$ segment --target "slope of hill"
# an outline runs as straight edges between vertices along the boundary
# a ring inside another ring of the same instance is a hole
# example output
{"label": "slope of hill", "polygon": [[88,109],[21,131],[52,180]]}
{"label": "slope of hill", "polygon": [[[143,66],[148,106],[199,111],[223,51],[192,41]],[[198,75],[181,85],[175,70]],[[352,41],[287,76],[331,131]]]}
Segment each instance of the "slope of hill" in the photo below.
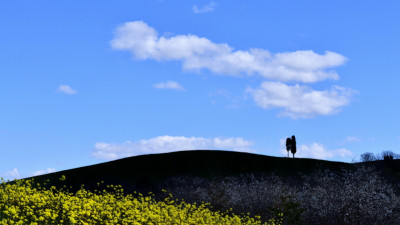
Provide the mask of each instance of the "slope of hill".
{"label": "slope of hill", "polygon": [[[78,190],[83,183],[86,189],[92,190],[97,188],[97,182],[104,181],[105,184],[118,184],[123,186],[124,190],[131,192],[135,190],[146,193],[150,191],[156,192],[159,190],[154,190],[158,183],[162,182],[168,178],[179,176],[189,176],[210,179],[218,177],[236,176],[240,174],[257,173],[267,173],[274,172],[284,177],[291,177],[297,172],[306,173],[310,173],[318,167],[334,170],[344,167],[349,167],[350,164],[345,163],[311,159],[306,159],[275,157],[248,153],[216,150],[194,150],[190,151],[183,151],[159,154],[153,154],[130,157],[93,165],[66,170],[34,177],[35,181],[42,182],[48,179],[48,184],[58,187],[62,185],[72,186],[72,190]],[[65,174],[67,180],[61,183],[58,178]]]}
{"label": "slope of hill", "polygon": [[[160,190],[164,187],[177,198],[190,203],[210,202],[215,210],[224,211],[232,208],[236,214],[249,213],[253,216],[259,215],[263,218],[273,218],[277,212],[284,212],[286,224],[329,224],[400,224],[400,160],[380,161],[361,163],[346,163],[312,159],[276,157],[247,153],[217,150],[195,150],[168,153],[136,156],[34,177],[35,181],[43,184],[45,180],[49,180],[45,186],[55,186],[60,188],[66,185],[73,192],[78,191],[83,184],[86,190],[100,190],[110,184],[121,185],[125,193],[131,193],[135,191],[145,194],[152,191],[158,199],[162,199],[167,195]],[[64,182],[58,179],[63,175],[67,178]],[[104,180],[104,187],[96,185]]]}

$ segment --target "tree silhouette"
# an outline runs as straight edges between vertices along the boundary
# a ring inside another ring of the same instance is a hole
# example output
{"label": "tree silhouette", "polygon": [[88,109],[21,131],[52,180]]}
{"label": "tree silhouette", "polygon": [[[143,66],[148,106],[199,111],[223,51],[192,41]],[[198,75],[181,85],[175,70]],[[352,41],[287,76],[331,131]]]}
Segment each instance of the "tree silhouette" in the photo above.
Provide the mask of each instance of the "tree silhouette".
{"label": "tree silhouette", "polygon": [[395,153],[394,153],[391,151],[384,151],[380,154],[383,156],[381,156],[384,161],[392,161],[394,159]]}
{"label": "tree silhouette", "polygon": [[291,141],[291,152],[293,155],[293,159],[294,157],[294,156],[297,150],[296,145],[296,140],[294,135],[293,134]]}
{"label": "tree silhouette", "polygon": [[374,153],[368,152],[365,153],[360,156],[361,160],[361,162],[366,162],[375,161],[376,159],[374,155],[372,154]]}
{"label": "tree silhouette", "polygon": [[289,152],[291,151],[292,145],[292,140],[289,138],[287,138],[286,141],[286,149],[288,153],[288,158],[289,156]]}

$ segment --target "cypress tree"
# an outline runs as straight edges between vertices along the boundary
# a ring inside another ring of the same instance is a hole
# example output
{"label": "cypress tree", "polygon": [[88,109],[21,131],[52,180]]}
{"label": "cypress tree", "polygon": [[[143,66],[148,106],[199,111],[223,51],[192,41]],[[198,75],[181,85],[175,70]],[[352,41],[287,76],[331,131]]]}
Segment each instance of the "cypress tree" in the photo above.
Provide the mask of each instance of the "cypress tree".
{"label": "cypress tree", "polygon": [[292,145],[292,140],[289,138],[287,138],[286,141],[286,149],[288,153],[288,158],[289,156],[289,152],[291,151]]}
{"label": "cypress tree", "polygon": [[294,135],[293,134],[291,141],[291,152],[293,155],[293,159],[294,157],[294,156],[297,150],[296,145],[296,140]]}

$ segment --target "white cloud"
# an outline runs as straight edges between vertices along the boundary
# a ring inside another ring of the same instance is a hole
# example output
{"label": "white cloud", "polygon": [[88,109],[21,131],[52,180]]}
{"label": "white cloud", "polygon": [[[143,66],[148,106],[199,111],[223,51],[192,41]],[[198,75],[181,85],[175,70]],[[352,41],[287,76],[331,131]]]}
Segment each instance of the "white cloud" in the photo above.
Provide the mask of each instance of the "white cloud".
{"label": "white cloud", "polygon": [[199,37],[195,35],[179,35],[168,37],[163,36],[159,37],[157,31],[142,21],[136,21],[132,22],[127,22],[116,28],[115,37],[110,43],[113,48],[119,50],[127,50],[131,52],[135,58],[139,60],[152,59],[160,61],[179,60],[183,62],[183,68],[187,70],[194,70],[207,69],[217,74],[221,74],[233,76],[239,76],[243,74],[250,76],[254,74],[257,74],[265,78],[281,81],[295,81],[311,83],[328,79],[339,79],[338,73],[329,69],[342,65],[347,61],[346,57],[334,52],[327,51],[323,54],[318,54],[312,51],[300,51],[272,54],[268,51],[263,49],[235,50],[225,43],[218,44],[211,41],[206,38]]}
{"label": "white cloud", "polygon": [[153,85],[154,88],[163,89],[170,89],[181,90],[185,90],[178,82],[172,81],[169,81],[165,82],[161,82]]}
{"label": "white cloud", "polygon": [[353,136],[347,136],[345,140],[338,142],[339,145],[344,145],[350,143],[362,142],[363,140],[360,138]]}
{"label": "white cloud", "polygon": [[241,107],[240,101],[243,99],[243,96],[239,97],[234,95],[231,91],[224,89],[218,89],[218,90],[211,92],[207,96],[211,98],[211,104],[215,105],[218,104],[225,104],[225,107],[229,109],[237,109]]}
{"label": "white cloud", "polygon": [[199,137],[169,136],[159,136],[151,139],[137,141],[135,142],[127,141],[121,144],[99,142],[95,144],[95,148],[91,155],[97,158],[109,160],[132,156],[146,154],[164,153],[169,152],[184,150],[228,150],[249,152],[253,152],[249,147],[253,145],[253,142],[240,138],[214,138],[210,139]]}
{"label": "white cloud", "polygon": [[72,95],[77,93],[77,90],[72,89],[70,86],[66,85],[60,85],[57,90],[59,92],[67,94]]}
{"label": "white cloud", "polygon": [[33,176],[35,176],[51,173],[56,172],[56,169],[54,168],[48,168],[44,170],[40,170],[33,173]]}
{"label": "white cloud", "polygon": [[353,136],[347,136],[346,139],[347,142],[359,142],[362,140],[360,138]]}
{"label": "white cloud", "polygon": [[350,97],[356,92],[350,89],[337,86],[333,86],[332,90],[317,91],[313,90],[306,86],[294,85],[296,86],[290,86],[280,82],[263,82],[260,87],[255,89],[247,88],[246,92],[251,94],[257,105],[265,109],[276,108],[284,108],[284,111],[279,114],[281,116],[288,116],[292,118],[306,118],[318,115],[330,115],[338,112],[344,106],[348,105],[350,102]]}
{"label": "white cloud", "polygon": [[[308,145],[304,144],[301,145],[297,147],[297,152],[295,153],[295,157],[299,158],[303,158],[326,159],[337,157],[345,158],[348,157],[352,157],[353,153],[350,151],[344,148],[337,149],[333,150],[329,150],[325,148],[322,144],[317,143],[313,143]],[[281,139],[280,142],[280,147],[281,153],[285,156],[287,156],[286,143],[286,139]],[[290,156],[292,157],[292,155],[290,152]]]}
{"label": "white cloud", "polygon": [[21,176],[17,168],[14,168],[13,170],[5,172],[5,174],[4,174],[6,178],[11,180],[16,179],[20,179],[21,177]]}
{"label": "white cloud", "polygon": [[193,12],[197,14],[202,13],[210,12],[215,10],[215,9],[218,5],[219,4],[212,1],[210,3],[199,8],[199,7],[196,6],[198,5],[194,5],[192,9],[193,9]]}

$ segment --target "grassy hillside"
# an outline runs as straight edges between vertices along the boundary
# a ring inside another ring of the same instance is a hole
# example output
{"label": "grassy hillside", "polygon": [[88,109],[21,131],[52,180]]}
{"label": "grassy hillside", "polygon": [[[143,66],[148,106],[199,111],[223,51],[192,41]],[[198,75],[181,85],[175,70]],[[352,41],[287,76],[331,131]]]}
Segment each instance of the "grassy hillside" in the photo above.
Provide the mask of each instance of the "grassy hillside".
{"label": "grassy hillside", "polygon": [[[208,150],[195,150],[130,157],[113,161],[58,172],[34,177],[35,181],[43,184],[44,180],[49,180],[45,186],[55,186],[60,188],[66,185],[73,192],[78,191],[82,185],[88,191],[100,190],[107,185],[121,185],[126,194],[135,191],[145,194],[152,191],[159,200],[164,198],[161,188],[166,188],[173,196],[191,203],[196,202],[210,202],[216,210],[223,211],[232,208],[236,214],[249,213],[253,216],[260,215],[262,220],[275,217],[278,213],[283,213],[285,217],[284,224],[325,224],[400,224],[400,160],[380,161],[361,163],[346,163],[312,159],[274,157],[240,152]],[[63,175],[67,178],[64,182],[58,179]],[[97,185],[100,181],[105,181],[101,187]]]}
{"label": "grassy hillside", "polygon": [[[147,193],[148,191],[158,192],[154,189],[156,185],[170,177],[181,176],[191,176],[209,179],[220,177],[233,176],[250,173],[259,174],[274,172],[283,177],[293,177],[297,172],[306,173],[310,173],[316,168],[326,168],[332,170],[337,170],[343,167],[350,167],[348,163],[335,162],[320,160],[276,157],[247,153],[227,151],[211,150],[194,150],[192,151],[184,151],[160,154],[153,154],[130,157],[93,165],[66,170],[34,177],[35,181],[42,182],[48,179],[50,181],[49,185],[54,185],[58,187],[62,185],[72,186],[71,190],[77,191],[83,183],[86,189],[91,190],[97,188],[97,182],[103,181],[107,184],[118,184],[123,186],[124,190],[129,191],[138,191]],[[58,178],[62,175],[66,175],[67,180],[61,183]]]}

